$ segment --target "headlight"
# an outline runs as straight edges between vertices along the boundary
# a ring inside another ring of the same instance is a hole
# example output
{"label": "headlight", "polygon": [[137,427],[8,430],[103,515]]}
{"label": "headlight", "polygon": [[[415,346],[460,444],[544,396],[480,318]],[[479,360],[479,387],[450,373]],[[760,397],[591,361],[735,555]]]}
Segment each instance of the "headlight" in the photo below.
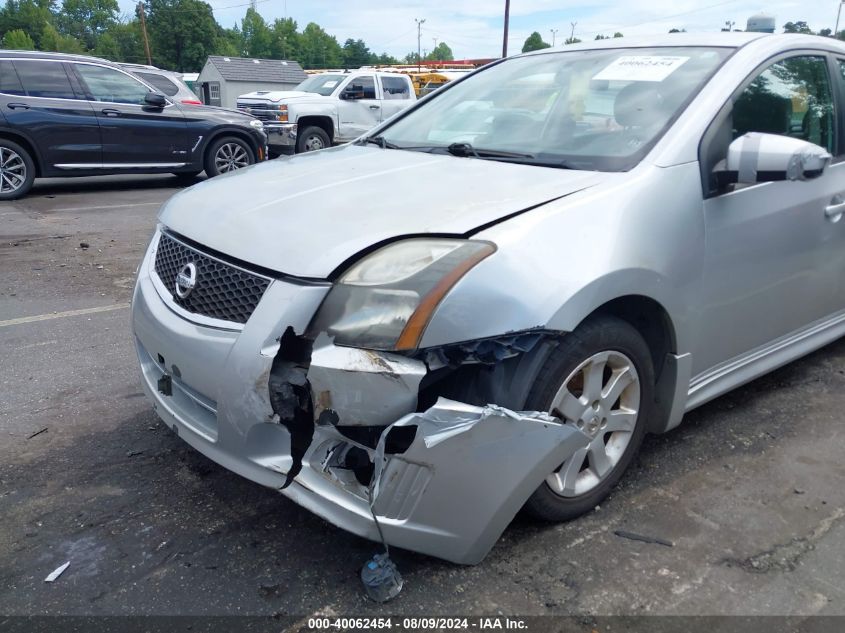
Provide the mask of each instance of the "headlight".
{"label": "headlight", "polygon": [[259,129],[263,129],[263,125],[262,121],[255,119],[253,119],[249,121],[249,125],[254,128]]}
{"label": "headlight", "polygon": [[439,239],[414,238],[388,245],[363,258],[344,273],[326,297],[312,323],[310,330],[314,335],[324,331],[334,338],[334,344],[380,350],[410,350],[416,348],[434,311],[448,291],[473,267],[497,249],[492,243],[457,239]]}
{"label": "headlight", "polygon": [[279,113],[277,116],[277,120],[281,122],[288,122],[288,105],[281,105],[279,108]]}

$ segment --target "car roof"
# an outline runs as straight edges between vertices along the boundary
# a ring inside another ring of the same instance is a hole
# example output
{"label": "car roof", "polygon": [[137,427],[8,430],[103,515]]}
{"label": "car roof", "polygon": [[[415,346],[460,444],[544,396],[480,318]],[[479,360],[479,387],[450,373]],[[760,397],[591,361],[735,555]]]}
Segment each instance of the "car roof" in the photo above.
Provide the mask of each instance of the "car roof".
{"label": "car roof", "polygon": [[661,47],[719,47],[740,48],[756,42],[764,41],[770,44],[782,44],[791,48],[809,47],[814,48],[822,44],[827,48],[845,51],[845,42],[832,38],[809,35],[791,34],[772,34],[752,32],[704,32],[702,33],[669,33],[647,36],[638,36],[595,40],[527,53],[523,55],[534,55],[547,53],[602,49]]}
{"label": "car roof", "polygon": [[114,62],[101,58],[93,56],[78,54],[71,54],[51,52],[11,50],[0,49],[0,53],[3,57],[12,58],[18,57],[36,59],[59,59],[67,61],[95,61],[115,66]]}

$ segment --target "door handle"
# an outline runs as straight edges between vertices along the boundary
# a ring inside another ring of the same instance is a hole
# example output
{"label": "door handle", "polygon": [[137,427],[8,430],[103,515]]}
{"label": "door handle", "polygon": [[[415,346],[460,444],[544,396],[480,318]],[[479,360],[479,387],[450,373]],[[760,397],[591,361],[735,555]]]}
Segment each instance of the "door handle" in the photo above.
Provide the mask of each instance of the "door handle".
{"label": "door handle", "polygon": [[107,108],[108,109],[103,109],[101,112],[107,116],[112,117],[117,117],[121,114],[119,110]]}
{"label": "door handle", "polygon": [[831,202],[831,204],[825,208],[825,214],[826,218],[836,223],[845,213],[845,201],[842,196],[836,196]]}
{"label": "door handle", "polygon": [[380,108],[380,106],[378,105],[371,105],[368,107],[372,110],[376,110]]}
{"label": "door handle", "polygon": [[8,108],[13,110],[20,109],[25,110],[30,108],[30,106],[26,104],[18,103],[10,103],[6,105]]}

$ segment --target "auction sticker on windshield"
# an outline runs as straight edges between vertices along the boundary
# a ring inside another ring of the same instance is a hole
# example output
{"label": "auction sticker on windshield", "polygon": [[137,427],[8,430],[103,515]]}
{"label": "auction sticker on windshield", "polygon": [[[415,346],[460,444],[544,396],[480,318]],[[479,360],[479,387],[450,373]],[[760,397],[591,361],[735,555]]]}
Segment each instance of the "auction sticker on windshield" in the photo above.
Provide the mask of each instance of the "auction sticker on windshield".
{"label": "auction sticker on windshield", "polygon": [[690,57],[672,56],[620,56],[592,78],[596,80],[621,81],[643,81],[660,82],[664,80],[687,61]]}

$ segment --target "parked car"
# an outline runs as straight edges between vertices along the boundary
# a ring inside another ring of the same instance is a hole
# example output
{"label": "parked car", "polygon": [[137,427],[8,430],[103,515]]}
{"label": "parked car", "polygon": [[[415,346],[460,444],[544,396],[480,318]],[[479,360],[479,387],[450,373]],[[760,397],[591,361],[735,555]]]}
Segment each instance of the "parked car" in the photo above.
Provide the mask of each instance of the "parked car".
{"label": "parked car", "polygon": [[[646,433],[662,433],[678,425],[687,411],[845,334],[845,43],[812,35],[706,34],[593,42],[507,58],[445,86],[350,145],[265,163],[234,177],[205,182],[166,202],[139,274],[132,305],[134,330],[145,390],[162,419],[195,449],[238,474],[275,489],[324,518],[357,535],[461,563],[478,563],[520,508],[550,522],[572,519],[599,505],[630,465]],[[408,196],[422,182],[437,183],[431,196]]]}
{"label": "parked car", "polygon": [[266,137],[262,123],[253,117],[234,111],[183,104],[156,91],[153,86],[115,64],[93,57],[0,50],[0,200],[16,199],[26,194],[37,177],[87,176],[126,173],[173,173],[183,176],[193,176],[204,170],[209,177],[250,165],[266,158]]}
{"label": "parked car", "polygon": [[292,91],[261,91],[240,95],[237,100],[237,107],[263,121],[269,137],[269,148],[274,154],[297,153],[322,149],[337,144],[353,140],[415,102],[416,98],[410,79],[405,75],[387,72],[355,71],[348,73],[327,73],[311,75]]}
{"label": "parked car", "polygon": [[163,94],[179,103],[187,105],[203,105],[201,100],[185,82],[181,74],[157,68],[153,66],[136,64],[120,63],[120,67],[130,72]]}

